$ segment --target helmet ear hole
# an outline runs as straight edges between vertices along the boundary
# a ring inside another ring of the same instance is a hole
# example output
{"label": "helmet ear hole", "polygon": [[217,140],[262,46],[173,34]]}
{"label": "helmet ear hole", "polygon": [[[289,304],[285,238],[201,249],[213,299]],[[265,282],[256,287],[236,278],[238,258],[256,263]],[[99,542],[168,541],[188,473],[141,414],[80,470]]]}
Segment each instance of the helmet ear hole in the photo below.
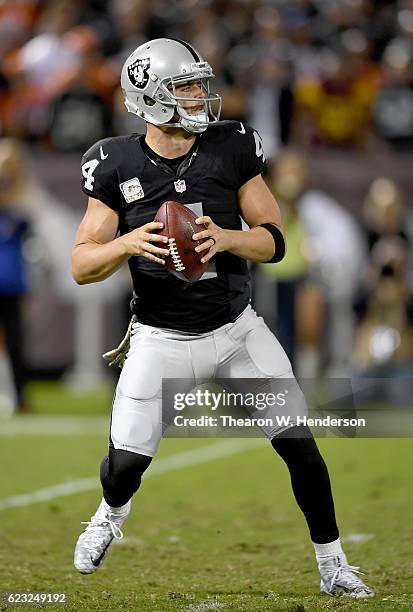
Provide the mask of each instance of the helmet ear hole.
{"label": "helmet ear hole", "polygon": [[143,99],[146,105],[150,107],[150,106],[154,106],[156,102],[154,99],[144,94]]}

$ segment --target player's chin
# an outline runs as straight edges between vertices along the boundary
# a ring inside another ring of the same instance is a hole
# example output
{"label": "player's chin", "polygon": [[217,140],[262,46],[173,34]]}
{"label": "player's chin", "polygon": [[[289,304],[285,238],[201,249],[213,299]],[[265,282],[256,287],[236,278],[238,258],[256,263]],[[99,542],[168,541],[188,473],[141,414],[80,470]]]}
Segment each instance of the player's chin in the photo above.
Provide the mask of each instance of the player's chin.
{"label": "player's chin", "polygon": [[[198,107],[194,108],[185,108],[183,109],[187,114],[191,116],[196,116],[194,117],[201,115],[204,111],[203,107]],[[178,123],[180,120],[180,115],[176,111],[172,119],[173,122]]]}

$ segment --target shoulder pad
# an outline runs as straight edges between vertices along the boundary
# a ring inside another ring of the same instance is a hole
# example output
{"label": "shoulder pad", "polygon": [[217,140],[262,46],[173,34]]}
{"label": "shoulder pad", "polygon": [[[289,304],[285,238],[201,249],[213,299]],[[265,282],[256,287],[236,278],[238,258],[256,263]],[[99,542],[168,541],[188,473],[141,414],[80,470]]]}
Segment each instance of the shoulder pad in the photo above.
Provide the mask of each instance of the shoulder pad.
{"label": "shoulder pad", "polygon": [[86,151],[83,156],[83,160],[86,161],[92,158],[100,159],[98,160],[103,161],[108,158],[110,153],[117,152],[122,145],[133,136],[137,136],[134,134],[132,135],[125,135],[113,137],[109,137],[99,140]]}

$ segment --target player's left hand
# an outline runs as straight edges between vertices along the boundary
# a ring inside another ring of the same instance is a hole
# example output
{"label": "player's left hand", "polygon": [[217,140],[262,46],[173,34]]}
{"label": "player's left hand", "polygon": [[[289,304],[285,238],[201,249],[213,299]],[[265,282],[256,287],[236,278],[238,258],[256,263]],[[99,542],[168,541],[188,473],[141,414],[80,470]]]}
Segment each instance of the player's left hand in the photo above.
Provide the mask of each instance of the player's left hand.
{"label": "player's left hand", "polygon": [[230,232],[220,227],[213,222],[209,216],[203,216],[196,219],[195,223],[199,225],[202,224],[207,226],[207,229],[193,235],[192,240],[205,240],[202,244],[197,246],[195,249],[196,252],[202,252],[208,250],[208,252],[203,255],[201,259],[202,263],[209,261],[216,253],[228,250],[230,247]]}

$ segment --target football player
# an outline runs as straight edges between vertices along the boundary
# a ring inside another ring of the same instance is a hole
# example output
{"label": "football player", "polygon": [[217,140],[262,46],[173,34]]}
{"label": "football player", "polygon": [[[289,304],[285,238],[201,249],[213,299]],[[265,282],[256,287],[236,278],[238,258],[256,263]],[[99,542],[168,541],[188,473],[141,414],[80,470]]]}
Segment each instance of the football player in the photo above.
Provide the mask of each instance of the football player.
{"label": "football player", "polygon": [[[121,529],[130,511],[131,499],[140,486],[142,476],[156,452],[165,427],[161,415],[161,379],[184,378],[194,382],[210,378],[267,379],[285,377],[295,382],[294,401],[301,405],[304,401],[287,357],[276,338],[249,305],[250,296],[247,260],[258,262],[278,262],[286,252],[279,207],[263,180],[264,156],[260,136],[251,128],[236,121],[219,121],[221,98],[210,91],[213,70],[192,46],[183,41],[161,38],[142,44],[127,59],[122,70],[121,83],[127,109],[147,121],[147,134],[133,134],[100,140],[84,156],[82,165],[83,191],[89,196],[87,210],[77,233],[72,262],[73,276],[79,285],[105,280],[127,260],[134,284],[133,317],[128,354],[117,385],[111,417],[109,450],[101,465],[103,499],[78,540],[75,552],[75,567],[85,575],[99,568],[113,539],[122,537]],[[321,592],[331,595],[343,594],[356,598],[372,597],[375,593],[357,576],[358,568],[349,565],[341,546],[327,469],[308,427],[294,425],[263,430],[289,469],[295,498],[307,521],[321,576]],[[205,240],[197,249],[210,264],[207,273],[198,281],[190,284],[169,273],[164,264],[168,251],[168,239],[156,233],[163,225],[153,221],[159,206],[166,200],[176,200],[198,212],[197,223],[207,225],[192,237]],[[242,231],[241,216],[250,229]]]}

